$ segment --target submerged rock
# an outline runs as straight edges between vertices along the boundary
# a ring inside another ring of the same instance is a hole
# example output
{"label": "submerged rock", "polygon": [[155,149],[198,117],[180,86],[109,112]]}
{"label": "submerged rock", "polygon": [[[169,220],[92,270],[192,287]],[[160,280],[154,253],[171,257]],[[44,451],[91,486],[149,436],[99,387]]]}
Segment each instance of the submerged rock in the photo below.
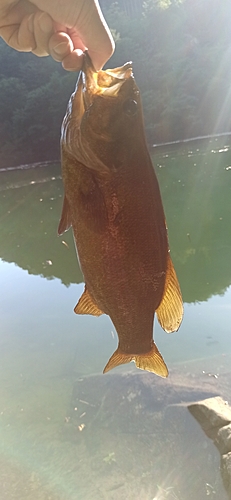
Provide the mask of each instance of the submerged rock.
{"label": "submerged rock", "polygon": [[231,422],[231,409],[228,404],[228,403],[218,396],[218,397],[209,398],[187,406],[190,412],[194,417],[198,421],[205,432],[210,438],[215,439],[217,435],[219,428],[223,427]]}
{"label": "submerged rock", "polygon": [[224,485],[231,499],[231,408],[226,401],[225,401],[220,397],[214,397],[201,401],[197,402],[188,406],[190,412],[200,424],[207,436],[211,438],[221,454],[221,473]]}
{"label": "submerged rock", "polygon": [[223,427],[218,431],[215,443],[219,450],[222,455],[231,452],[231,424],[230,424]]}
{"label": "submerged rock", "polygon": [[82,469],[86,466],[91,475],[91,479],[99,490],[103,489],[105,498],[112,500],[134,498],[175,498],[185,500],[206,499],[208,494],[213,494],[214,500],[226,500],[226,493],[223,486],[219,469],[220,456],[213,444],[199,427],[188,411],[188,404],[217,395],[218,380],[209,378],[208,382],[203,375],[184,374],[180,371],[171,372],[170,377],[166,380],[141,371],[135,371],[82,377],[74,382],[71,400],[63,430],[63,438],[75,445],[81,458],[79,474],[82,475]]}
{"label": "submerged rock", "polygon": [[228,453],[221,456],[221,474],[223,479],[224,485],[229,495],[229,498],[231,498],[231,452]]}
{"label": "submerged rock", "polygon": [[[195,401],[202,397],[208,397],[214,395],[213,389],[204,390],[195,388],[188,380],[188,386],[185,381],[176,379],[166,380],[154,377],[153,374],[138,372],[140,373],[134,373],[127,373],[89,376],[76,381],[73,390],[71,405],[71,416],[80,426],[83,422],[87,425],[97,425],[97,427],[106,428],[114,431],[131,432],[137,433],[144,432],[149,433],[151,430],[150,422],[153,418],[156,422],[158,416],[168,407],[173,405],[184,404]],[[80,416],[84,414],[84,418]]]}

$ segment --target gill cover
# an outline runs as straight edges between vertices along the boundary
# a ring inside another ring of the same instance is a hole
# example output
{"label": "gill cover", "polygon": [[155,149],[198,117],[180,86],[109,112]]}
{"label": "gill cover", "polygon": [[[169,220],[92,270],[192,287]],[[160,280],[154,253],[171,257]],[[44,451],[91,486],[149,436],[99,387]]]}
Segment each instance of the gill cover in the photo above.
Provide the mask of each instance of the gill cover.
{"label": "gill cover", "polygon": [[81,129],[82,120],[86,115],[90,107],[94,105],[94,99],[98,96],[105,98],[109,97],[116,98],[124,82],[129,78],[133,78],[132,72],[131,61],[121,67],[109,70],[96,72],[91,62],[90,58],[86,51],[84,59],[83,68],[79,75],[76,88],[69,101],[66,114],[63,121],[61,129],[61,138],[62,156],[64,160],[66,155],[70,155],[86,167],[104,173],[108,173],[109,169],[92,149],[87,137],[84,136]]}

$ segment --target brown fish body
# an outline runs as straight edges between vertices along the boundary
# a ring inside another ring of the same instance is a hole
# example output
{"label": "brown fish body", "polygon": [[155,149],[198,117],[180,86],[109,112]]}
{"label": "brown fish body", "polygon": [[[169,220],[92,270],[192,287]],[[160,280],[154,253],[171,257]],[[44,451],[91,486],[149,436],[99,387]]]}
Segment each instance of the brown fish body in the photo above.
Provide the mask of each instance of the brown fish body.
{"label": "brown fish body", "polygon": [[[62,138],[62,165],[65,194],[64,206],[59,233],[72,225],[79,259],[86,285],[85,291],[75,309],[77,313],[98,315],[105,313],[109,315],[115,326],[119,339],[119,347],[107,364],[105,372],[119,364],[135,360],[137,366],[167,376],[167,368],[153,340],[153,323],[155,311],[162,326],[168,331],[176,330],[179,326],[182,316],[182,303],[180,291],[175,272],[170,259],[164,213],[158,184],[152,165],[145,141],[140,97],[129,64],[115,71],[124,73],[122,83],[118,82],[117,73],[112,85],[106,88],[109,92],[101,93],[101,87],[88,91],[87,84],[92,83],[92,75],[99,80],[107,76],[106,72],[94,73],[87,58],[85,68],[64,120]],[[81,102],[82,95],[89,91],[90,95]],[[119,85],[119,90],[113,95],[115,85]]]}

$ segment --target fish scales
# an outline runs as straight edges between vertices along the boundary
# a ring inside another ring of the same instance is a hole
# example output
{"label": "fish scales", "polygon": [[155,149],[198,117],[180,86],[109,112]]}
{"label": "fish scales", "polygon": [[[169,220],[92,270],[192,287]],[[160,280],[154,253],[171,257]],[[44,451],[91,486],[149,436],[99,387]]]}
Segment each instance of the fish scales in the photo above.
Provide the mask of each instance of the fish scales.
{"label": "fish scales", "polygon": [[146,145],[140,96],[132,73],[131,62],[113,70],[95,72],[88,55],[86,55],[84,65],[75,92],[71,97],[63,123],[61,136],[62,168],[65,196],[59,228],[60,234],[72,225],[79,260],[85,281],[85,290],[74,310],[78,314],[92,314],[96,316],[105,313],[109,315],[116,329],[119,340],[118,348],[107,363],[104,372],[120,364],[135,361],[137,367],[151,371],[163,377],[168,375],[167,367],[153,339],[153,326],[155,311],[162,327],[168,332],[179,329],[183,314],[182,297],[174,268],[170,257],[165,219],[158,183]]}

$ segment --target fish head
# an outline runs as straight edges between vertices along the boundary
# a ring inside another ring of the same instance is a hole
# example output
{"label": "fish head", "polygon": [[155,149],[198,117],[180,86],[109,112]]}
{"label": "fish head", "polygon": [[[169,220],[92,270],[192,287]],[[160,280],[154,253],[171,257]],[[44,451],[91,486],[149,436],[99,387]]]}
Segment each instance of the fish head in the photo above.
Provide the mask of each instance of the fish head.
{"label": "fish head", "polygon": [[62,147],[82,164],[88,167],[105,173],[118,168],[123,163],[124,151],[129,149],[129,141],[134,141],[135,136],[142,131],[143,125],[142,108],[140,100],[140,93],[133,76],[131,61],[119,68],[103,70],[96,72],[88,55],[85,54],[83,68],[80,74],[76,89],[70,100],[65,118],[62,127],[61,139]]}

